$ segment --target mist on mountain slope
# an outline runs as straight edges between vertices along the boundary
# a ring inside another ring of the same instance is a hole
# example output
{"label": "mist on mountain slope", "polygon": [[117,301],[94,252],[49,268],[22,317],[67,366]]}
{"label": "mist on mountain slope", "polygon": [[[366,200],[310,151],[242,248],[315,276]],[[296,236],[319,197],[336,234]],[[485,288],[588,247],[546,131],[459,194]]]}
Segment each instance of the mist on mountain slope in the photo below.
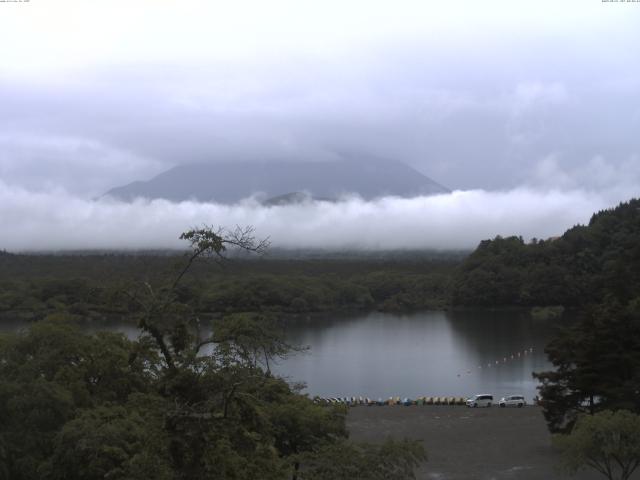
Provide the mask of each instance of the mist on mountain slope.
{"label": "mist on mountain slope", "polygon": [[107,195],[117,199],[130,200],[137,198],[155,199],[159,198],[174,201],[192,200],[231,203],[256,195],[266,199],[296,192],[305,192],[317,198],[336,199],[345,195],[356,195],[368,200],[389,195],[407,197],[449,192],[449,190],[414,169],[400,162],[361,156],[353,158],[340,156],[331,160],[308,162],[289,160],[251,161],[210,164],[205,163],[177,166],[144,182],[139,181],[110,190]]}
{"label": "mist on mountain slope", "polygon": [[190,201],[144,200],[125,202],[111,199],[89,200],[58,190],[34,192],[0,183],[0,215],[6,227],[0,231],[0,249],[13,251],[99,249],[134,249],[179,248],[186,246],[178,238],[181,232],[203,224],[229,227],[249,225],[254,226],[257,237],[269,237],[274,248],[369,249],[462,249],[475,247],[480,240],[500,235],[520,235],[527,239],[534,237],[543,238],[560,234],[573,225],[587,222],[594,211],[610,207],[633,196],[633,188],[621,186],[598,192],[575,189],[564,190],[523,187],[506,191],[470,190],[410,198],[386,197],[368,201],[355,196],[341,198],[336,201],[307,201],[286,205],[265,206],[252,197],[234,205]]}

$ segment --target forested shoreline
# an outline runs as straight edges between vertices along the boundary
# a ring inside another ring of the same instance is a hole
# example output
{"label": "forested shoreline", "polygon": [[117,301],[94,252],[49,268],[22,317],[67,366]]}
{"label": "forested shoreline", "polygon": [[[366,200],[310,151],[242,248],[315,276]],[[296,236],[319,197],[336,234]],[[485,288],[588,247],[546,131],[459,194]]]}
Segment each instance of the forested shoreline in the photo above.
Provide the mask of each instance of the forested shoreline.
{"label": "forested shoreline", "polygon": [[[281,259],[230,259],[217,266],[204,259],[194,264],[193,273],[180,287],[180,299],[205,316],[244,312],[286,315],[292,317],[299,315],[377,310],[396,311],[415,309],[440,309],[448,307],[451,276],[459,260],[433,255],[413,262],[405,260]],[[122,254],[96,255],[5,255],[0,257],[0,319],[39,320],[52,313],[63,312],[82,317],[87,321],[106,321],[127,318],[127,308],[118,298],[119,292],[136,282],[159,282],[171,276],[183,255]]]}
{"label": "forested shoreline", "polygon": [[[588,225],[572,227],[559,238],[527,241],[517,236],[482,241],[474,252],[431,252],[343,258],[339,255],[311,258],[287,256],[232,258],[213,266],[204,258],[193,265],[193,274],[180,286],[179,299],[204,316],[212,316],[243,312],[284,315],[290,317],[320,313],[359,312],[376,310],[394,312],[449,308],[554,307],[574,308],[601,302],[608,294],[629,300],[640,287],[640,233],[634,221],[639,201],[634,200],[615,208],[594,214]],[[60,254],[16,255],[3,252],[0,256],[0,319],[40,320],[50,314],[64,312],[93,322],[127,318],[127,307],[117,298],[120,291],[137,282],[161,282],[172,275],[182,259],[180,254],[152,253]]]}
{"label": "forested shoreline", "polygon": [[562,305],[566,307],[574,307],[600,303],[609,295],[627,301],[637,295],[640,287],[640,225],[638,221],[640,201],[632,200],[609,210],[604,210],[593,215],[588,225],[578,225],[566,231],[562,236],[544,240],[533,239],[527,243],[520,237],[499,237],[481,242],[477,249],[462,263],[456,274],[452,292],[452,304],[485,306],[498,305],[543,306],[550,305]]}
{"label": "forested shoreline", "polygon": [[[279,327],[268,317],[249,314],[233,314],[217,319],[213,329],[202,331],[203,321],[182,288],[197,260],[208,256],[221,260],[228,245],[259,253],[265,244],[253,238],[252,229],[224,232],[203,228],[182,233],[181,238],[189,243],[190,251],[172,273],[155,279],[137,278],[115,290],[110,300],[136,324],[141,334],[134,341],[114,332],[85,333],[76,325],[83,314],[58,311],[18,332],[0,334],[0,480],[168,479],[290,479],[327,480],[335,478],[404,479],[413,477],[414,468],[427,458],[419,441],[387,441],[379,445],[349,442],[343,406],[322,406],[299,392],[301,388],[271,374],[270,363],[300,349],[287,343]],[[68,285],[63,295],[73,299],[97,293],[82,290],[83,281]]]}
{"label": "forested shoreline", "polygon": [[[322,406],[301,394],[299,388],[271,375],[270,363],[298,350],[285,342],[278,318],[344,310],[483,307],[539,307],[556,315],[563,307],[580,308],[579,321],[562,329],[545,349],[555,370],[533,374],[541,381],[541,403],[550,431],[562,433],[565,440],[586,414],[600,421],[618,420],[607,411],[640,411],[640,200],[634,200],[594,215],[587,226],[576,226],[557,239],[527,242],[517,236],[484,241],[465,259],[434,255],[408,259],[248,259],[226,260],[226,246],[262,254],[265,244],[255,239],[252,229],[215,232],[206,228],[186,232],[180,237],[190,245],[186,255],[0,255],[0,315],[32,321],[30,328],[0,335],[0,478],[18,479],[256,478],[325,480],[336,478],[407,479],[426,457],[420,441],[388,441],[377,446],[349,442],[343,407]],[[86,333],[77,325],[112,318],[125,319],[141,331],[136,341],[114,332]]]}

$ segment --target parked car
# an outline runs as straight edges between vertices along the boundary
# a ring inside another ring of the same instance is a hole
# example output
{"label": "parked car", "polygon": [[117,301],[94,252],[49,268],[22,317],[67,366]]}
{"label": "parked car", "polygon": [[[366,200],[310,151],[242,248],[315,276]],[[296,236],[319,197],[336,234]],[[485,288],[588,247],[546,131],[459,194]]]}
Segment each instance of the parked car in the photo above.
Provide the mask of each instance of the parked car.
{"label": "parked car", "polygon": [[489,394],[479,394],[465,400],[468,407],[491,407],[493,403],[493,395]]}
{"label": "parked car", "polygon": [[515,407],[523,407],[526,403],[524,396],[520,395],[511,395],[502,398],[499,402],[499,406],[502,407],[514,406]]}

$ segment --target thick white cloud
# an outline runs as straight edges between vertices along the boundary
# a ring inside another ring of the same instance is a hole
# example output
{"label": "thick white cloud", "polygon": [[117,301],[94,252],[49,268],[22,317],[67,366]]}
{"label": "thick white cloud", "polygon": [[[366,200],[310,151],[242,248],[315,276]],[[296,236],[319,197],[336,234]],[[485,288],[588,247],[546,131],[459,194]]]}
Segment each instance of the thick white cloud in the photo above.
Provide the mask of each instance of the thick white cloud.
{"label": "thick white cloud", "polygon": [[597,193],[578,190],[560,191],[539,191],[523,188],[503,192],[469,191],[456,191],[450,194],[409,199],[385,198],[369,202],[356,198],[347,198],[335,203],[323,202],[271,207],[264,207],[250,199],[241,204],[232,206],[189,202],[173,203],[161,200],[124,203],[105,200],[89,201],[62,191],[34,192],[0,183],[0,217],[4,221],[0,235],[0,247],[12,251],[84,249],[133,249],[178,248],[182,246],[177,238],[181,232],[204,223],[217,226],[253,225],[259,237],[270,237],[273,247],[283,248],[446,249],[474,248],[480,240],[498,235],[521,235],[525,238],[543,238],[560,234],[573,225],[587,222],[593,212],[630,198],[633,193],[624,188]]}

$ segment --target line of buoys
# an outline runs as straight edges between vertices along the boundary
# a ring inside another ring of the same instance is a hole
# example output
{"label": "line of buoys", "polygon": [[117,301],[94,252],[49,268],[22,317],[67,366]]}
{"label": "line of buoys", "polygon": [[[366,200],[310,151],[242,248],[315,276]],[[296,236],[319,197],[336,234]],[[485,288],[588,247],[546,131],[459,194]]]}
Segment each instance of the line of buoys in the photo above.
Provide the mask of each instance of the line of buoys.
{"label": "line of buoys", "polygon": [[366,397],[361,397],[314,397],[313,401],[318,404],[331,405],[336,405],[357,406],[361,405],[368,406],[387,406],[402,405],[406,406],[417,405],[465,405],[467,400],[463,397],[440,397],[420,396],[415,399],[403,398],[398,396],[389,398],[384,401],[381,397],[376,400]]}
{"label": "line of buoys", "polygon": [[[495,362],[488,362],[485,368],[490,368],[501,365],[501,364],[505,364],[511,360],[516,360],[521,358],[533,352],[533,347],[511,354],[510,356],[506,356],[502,357],[502,362],[498,359],[495,360]],[[477,369],[483,369],[483,364],[477,366]],[[468,374],[472,373],[471,368],[465,372]],[[459,377],[462,375],[458,374],[456,375]]]}

